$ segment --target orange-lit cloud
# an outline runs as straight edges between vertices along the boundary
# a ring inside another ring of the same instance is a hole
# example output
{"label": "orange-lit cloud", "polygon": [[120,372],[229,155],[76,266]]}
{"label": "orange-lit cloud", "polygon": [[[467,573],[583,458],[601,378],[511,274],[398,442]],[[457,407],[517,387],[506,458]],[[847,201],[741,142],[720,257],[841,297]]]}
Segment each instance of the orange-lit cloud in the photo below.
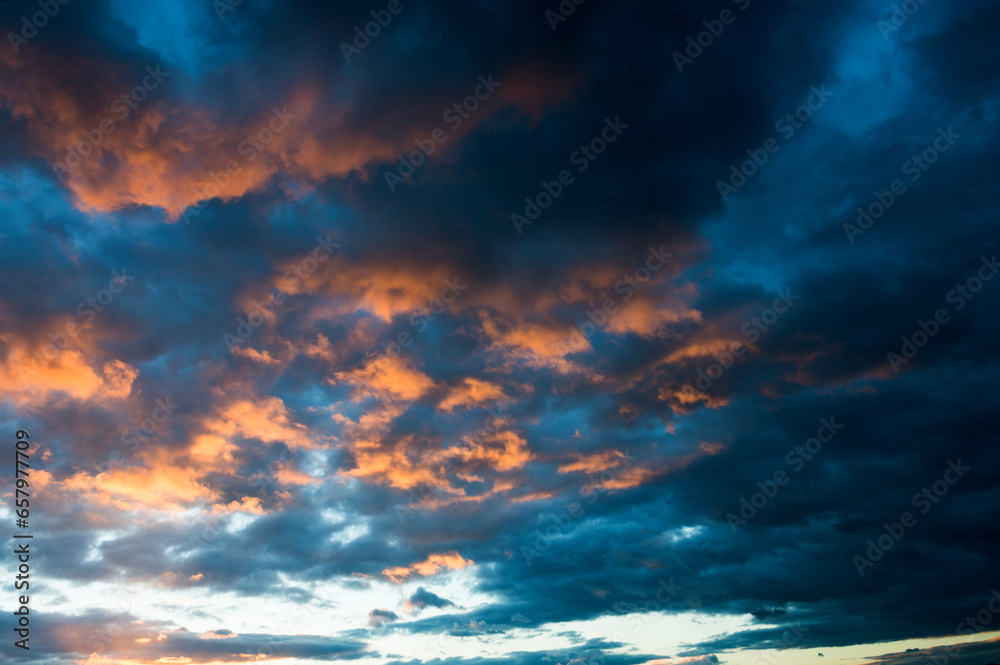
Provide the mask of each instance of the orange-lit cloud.
{"label": "orange-lit cloud", "polygon": [[138,509],[180,510],[196,501],[213,501],[216,495],[214,491],[194,478],[188,468],[164,465],[151,468],[139,467],[117,468],[92,476],[85,473],[80,473],[65,480],[62,486],[83,496],[96,503],[127,511]]}
{"label": "orange-lit cloud", "polygon": [[490,434],[484,438],[476,439],[454,449],[454,454],[466,462],[480,461],[501,472],[508,471],[521,468],[532,459],[531,453],[528,449],[526,440],[520,435],[511,431],[502,431]]}
{"label": "orange-lit cloud", "polygon": [[[310,449],[318,445],[303,425],[294,422],[283,402],[275,397],[235,398],[217,407],[213,413],[203,417],[186,446],[176,450],[163,447],[148,447],[139,451],[130,463],[114,465],[99,473],[79,471],[59,482],[50,481],[62,491],[82,498],[98,507],[109,507],[119,511],[148,510],[173,512],[183,510],[200,503],[210,504],[213,512],[264,514],[261,498],[248,496],[225,503],[218,503],[224,494],[215,486],[218,477],[237,477],[248,456],[238,439],[257,439],[267,443],[281,442],[292,449]],[[317,481],[290,468],[283,467],[276,472],[279,482],[288,485],[312,484]]]}
{"label": "orange-lit cloud", "polygon": [[6,356],[0,362],[0,399],[8,400],[20,406],[43,403],[56,393],[65,393],[68,397],[79,400],[98,399],[122,399],[130,395],[133,383],[138,375],[137,369],[117,359],[101,364],[88,357],[93,351],[73,348],[59,351],[50,345],[32,346],[9,333],[0,335],[0,341],[6,344]]}
{"label": "orange-lit cloud", "polygon": [[395,583],[401,583],[415,574],[426,577],[433,575],[442,570],[457,570],[474,564],[473,560],[465,559],[456,551],[431,554],[426,560],[409,565],[387,568],[381,573]]}
{"label": "orange-lit cloud", "polygon": [[354,385],[356,399],[363,399],[366,394],[410,401],[418,399],[434,386],[432,379],[415,368],[409,359],[401,356],[381,355],[368,362],[365,366],[350,372],[337,373],[336,380]]}
{"label": "orange-lit cloud", "polygon": [[462,383],[454,388],[438,405],[438,409],[449,413],[459,407],[468,407],[482,404],[491,401],[499,400],[505,397],[501,387],[491,383],[470,377],[464,379]]}
{"label": "orange-lit cloud", "polygon": [[305,426],[292,421],[290,412],[279,397],[268,396],[257,399],[239,399],[221,408],[217,416],[206,420],[206,429],[229,439],[237,435],[250,439],[258,439],[265,442],[281,442],[293,449],[307,449],[316,447],[320,444],[311,438]]}
{"label": "orange-lit cloud", "polygon": [[[428,129],[398,116],[392,133],[379,126],[360,127],[348,102],[335,102],[325,89],[326,82],[304,79],[296,81],[291,92],[246,118],[190,103],[177,95],[178,72],[166,70],[160,83],[124,118],[112,105],[115,99],[144,79],[146,71],[128,72],[97,57],[77,58],[36,45],[15,56],[6,52],[0,57],[0,85],[2,100],[16,122],[23,123],[32,138],[28,148],[51,164],[59,164],[64,183],[81,209],[106,212],[144,205],[162,208],[175,220],[189,207],[215,197],[228,201],[265,187],[278,172],[310,183],[354,173],[365,174],[367,164],[392,161],[403,148],[427,133]],[[437,159],[446,159],[463,136],[505,109],[514,108],[537,118],[547,107],[569,98],[580,77],[554,64],[533,62],[497,77],[502,83],[492,101],[453,132]],[[114,123],[113,130],[94,144],[84,141],[84,132],[94,132],[105,119]],[[86,78],[93,92],[84,100],[68,82]],[[259,137],[252,151],[244,142],[249,135]],[[78,146],[83,160],[71,155],[72,146]]]}
{"label": "orange-lit cloud", "polygon": [[663,462],[641,464],[630,461],[614,468],[603,470],[597,480],[590,483],[585,487],[585,492],[590,492],[597,489],[608,490],[619,490],[633,488],[647,483],[657,478],[682,471],[693,463],[707,456],[717,455],[724,450],[724,446],[718,443],[710,442],[701,442],[694,451],[680,456],[671,458]]}
{"label": "orange-lit cloud", "polygon": [[585,342],[581,347],[573,349],[569,345],[571,329],[550,323],[502,321],[490,313],[482,312],[482,327],[490,342],[489,351],[500,353],[508,363],[521,362],[534,367],[546,367],[565,373],[580,369],[564,357],[574,351],[586,350],[590,348],[589,342]]}
{"label": "orange-lit cloud", "polygon": [[589,474],[598,473],[607,469],[618,466],[626,458],[625,454],[617,450],[611,450],[590,455],[576,454],[573,455],[575,461],[559,465],[556,470],[560,473],[567,473],[583,471]]}

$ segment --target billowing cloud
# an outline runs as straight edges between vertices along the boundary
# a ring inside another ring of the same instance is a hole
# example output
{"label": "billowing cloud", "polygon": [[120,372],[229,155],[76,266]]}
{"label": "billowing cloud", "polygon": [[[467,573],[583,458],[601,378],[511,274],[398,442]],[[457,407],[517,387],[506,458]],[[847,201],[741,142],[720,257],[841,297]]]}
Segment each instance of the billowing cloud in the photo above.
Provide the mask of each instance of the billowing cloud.
{"label": "billowing cloud", "polygon": [[[688,3],[235,3],[0,3],[0,414],[3,431],[30,441],[29,486],[6,488],[0,515],[14,524],[18,489],[30,492],[31,567],[45,573],[46,607],[32,606],[32,652],[0,647],[30,663],[214,663],[283,658],[448,665],[709,663],[787,657],[904,664],[927,656],[977,664],[993,660],[997,482],[995,342],[1000,313],[995,240],[998,79],[995,3]],[[12,454],[0,470],[14,479]]]}

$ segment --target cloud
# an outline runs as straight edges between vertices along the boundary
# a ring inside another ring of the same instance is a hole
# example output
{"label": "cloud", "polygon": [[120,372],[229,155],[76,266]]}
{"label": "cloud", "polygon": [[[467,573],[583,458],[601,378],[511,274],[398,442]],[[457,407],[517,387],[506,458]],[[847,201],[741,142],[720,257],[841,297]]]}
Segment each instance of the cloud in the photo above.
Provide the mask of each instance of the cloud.
{"label": "cloud", "polygon": [[483,404],[492,401],[499,401],[505,397],[501,387],[482,380],[467,376],[460,385],[455,387],[444,400],[439,403],[438,408],[449,413],[459,407],[466,407]]}
{"label": "cloud", "polygon": [[[948,296],[995,254],[998,71],[991,63],[997,9],[989,2],[927,4],[886,39],[877,24],[890,10],[857,3],[753,3],[681,74],[671,55],[714,18],[685,3],[584,3],[553,31],[542,7],[505,3],[410,3],[348,64],[339,47],[379,9],[356,3],[240,3],[220,19],[212,3],[164,3],[142,9],[112,1],[65,6],[21,49],[0,52],[0,261],[0,416],[6,431],[30,430],[37,554],[62,614],[39,613],[39,629],[60,647],[32,662],[233,662],[273,645],[276,658],[411,660],[452,665],[605,661],[612,664],[736,661],[742,652],[782,646],[787,631],[803,626],[803,649],[949,636],[989,600],[998,460],[994,431],[998,281],[986,282],[958,310]],[[973,469],[863,576],[851,564],[959,456]],[[560,625],[682,621],[719,630],[665,646],[642,633],[591,642]],[[93,656],[86,638],[118,619],[96,610],[104,585],[118,582],[154,600],[131,611],[118,641]],[[951,316],[898,374],[885,359],[940,309]],[[852,245],[843,230],[898,178],[908,189]],[[942,127],[962,135],[916,182],[902,171]],[[443,115],[491,73],[504,83],[453,131]],[[439,126],[449,136],[392,192],[384,178]],[[413,656],[395,638],[463,643],[485,635],[476,655]],[[786,140],[775,125],[805,102],[813,86],[827,86],[833,96]],[[717,190],[771,136],[781,147],[725,201]],[[520,234],[510,220],[567,170],[574,178]],[[310,625],[280,626],[280,611],[231,625],[245,608],[288,604],[317,612]],[[52,170],[110,114],[116,128],[62,178]],[[157,66],[170,74],[122,119],[111,108]],[[581,170],[606,118],[617,117],[630,128]],[[110,269],[136,270],[135,285],[102,305]],[[672,256],[641,289],[628,285],[653,249]],[[822,417],[846,426],[816,453],[807,452]],[[0,2],[2,32],[20,32],[24,7]],[[772,322],[775,291],[790,289],[801,298]],[[226,341],[253,312],[261,323],[231,349]],[[165,398],[178,403],[171,416],[144,428]],[[335,239],[340,246],[324,261],[313,252]],[[576,647],[532,651],[521,640]],[[905,664],[922,651],[876,657]],[[281,305],[255,312],[279,288]],[[727,515],[754,513],[735,531]],[[969,645],[970,659],[998,659]]]}
{"label": "cloud", "polygon": [[400,583],[415,574],[427,577],[435,574],[442,570],[457,570],[475,564],[472,560],[465,559],[456,551],[448,551],[450,552],[430,554],[425,560],[406,566],[399,566],[385,569],[381,573],[395,583]]}
{"label": "cloud", "polygon": [[415,593],[409,597],[405,603],[406,608],[410,611],[416,611],[424,609],[428,607],[441,608],[450,607],[456,604],[427,590],[423,587],[419,587]]}
{"label": "cloud", "polygon": [[373,609],[369,615],[369,625],[377,628],[389,623],[393,622],[399,619],[398,615],[390,611],[381,609]]}

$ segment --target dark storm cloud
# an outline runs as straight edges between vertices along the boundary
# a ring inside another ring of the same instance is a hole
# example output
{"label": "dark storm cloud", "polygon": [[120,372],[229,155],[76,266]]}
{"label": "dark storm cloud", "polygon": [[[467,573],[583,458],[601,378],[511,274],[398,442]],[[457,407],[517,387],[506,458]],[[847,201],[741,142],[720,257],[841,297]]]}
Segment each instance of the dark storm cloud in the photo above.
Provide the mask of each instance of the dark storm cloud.
{"label": "dark storm cloud", "polygon": [[958,665],[975,665],[989,660],[991,665],[1000,659],[1000,647],[995,639],[986,642],[951,645],[924,649],[908,649],[904,652],[881,655],[870,661],[870,665],[916,665],[930,661],[945,659],[949,662]]}
{"label": "dark storm cloud", "polygon": [[408,599],[409,604],[414,607],[421,609],[427,607],[444,608],[442,607],[454,606],[454,603],[431,592],[420,586],[415,593]]}
{"label": "dark storm cloud", "polygon": [[[205,472],[219,506],[258,494],[269,513],[238,532],[221,516],[208,537],[197,538],[204,525],[149,524],[97,544],[101,531],[128,523],[122,516],[81,524],[69,502],[45,496],[50,546],[40,559],[65,580],[162,580],[240,593],[314,603],[312,583],[359,573],[384,582],[383,570],[453,550],[476,563],[476,588],[496,601],[468,611],[422,587],[403,595],[414,608],[438,607],[445,614],[404,622],[392,608],[371,609],[368,619],[394,632],[514,635],[519,627],[611,616],[653,621],[657,613],[700,611],[738,616],[759,625],[696,645],[686,653],[711,663],[722,650],[785,646],[789,630],[803,628],[797,646],[831,646],[948,634],[986,600],[1000,535],[989,507],[996,505],[995,392],[998,280],[957,310],[946,296],[996,253],[996,134],[995,6],[924,7],[903,30],[883,41],[871,10],[858,4],[754,3],[681,74],[671,56],[722,7],[587,2],[553,34],[539,6],[411,4],[349,64],[339,47],[368,16],[368,3],[240,5],[220,19],[209,5],[190,10],[188,39],[207,55],[196,67],[147,34],[151,19],[125,23],[110,3],[66,5],[17,60],[75,63],[47,73],[90,126],[150,63],[164,61],[172,77],[143,110],[163,109],[165,137],[185,137],[182,109],[193,108],[220,128],[245,128],[307,87],[319,109],[343,108],[341,125],[318,124],[279,158],[289,167],[309,139],[331,160],[343,136],[361,136],[363,159],[317,177],[275,169],[238,196],[214,200],[190,223],[163,224],[163,210],[148,202],[90,220],[57,185],[31,123],[0,101],[5,180],[23,168],[24,198],[3,205],[13,223],[0,251],[11,272],[32,274],[30,289],[8,289],[0,300],[3,332],[43,340],[119,267],[135,269],[136,281],[95,320],[85,357],[95,368],[117,359],[141,370],[127,401],[49,393],[25,411],[54,455],[46,468],[59,483],[121,451],[121,428],[143,422],[163,395],[176,396],[178,411],[143,448],[185,456],[233,398],[278,394],[296,421],[339,441],[349,438],[324,409],[349,399],[351,385],[336,376],[367,366],[378,345],[407,330],[417,339],[406,355],[435,384],[378,434],[412,452],[438,450],[483,426],[487,406],[450,414],[437,405],[465,376],[497,381],[508,398],[504,413],[535,458],[514,473],[516,492],[552,494],[515,504],[470,480],[461,487],[481,500],[432,508],[414,502],[412,488],[352,480],[349,492],[327,480],[356,467],[358,450],[288,451],[281,441],[239,434],[233,473]],[[550,304],[588,265],[632,272],[649,246],[664,243],[676,261],[645,294],[663,300],[689,286],[689,303],[703,318],[670,325],[667,336],[602,331],[574,360],[605,380],[486,355],[482,311],[534,322],[550,315],[562,331],[585,320],[588,302]],[[296,293],[245,345],[275,362],[233,355],[222,339],[285,268],[333,230],[342,246],[334,264],[352,287],[404,265],[408,282],[438,287],[439,272],[469,282],[469,292],[422,334],[409,322],[423,294],[374,322],[372,311],[317,315],[338,296],[318,289]],[[800,297],[704,394],[710,402],[681,403],[674,394],[716,360],[681,352],[712,339],[748,341],[740,329],[787,288]],[[393,194],[383,178],[402,153],[443,123],[441,114],[492,72],[504,85]],[[725,204],[714,184],[774,133],[775,123],[825,83],[834,92],[828,104]],[[279,640],[282,655],[321,659],[366,656],[363,644],[334,637],[201,639],[175,631],[169,643],[205,659]],[[629,128],[520,236],[509,218],[570,165],[570,155],[618,116]],[[853,561],[931,485],[959,458],[972,469],[862,576]],[[648,476],[603,490],[600,472],[561,472],[568,449],[585,454],[625,451]],[[896,375],[885,356],[942,307],[952,320]],[[842,228],[898,177],[909,190],[852,245]],[[240,153],[235,129],[183,167],[201,179]],[[902,169],[948,126],[962,136],[914,183]],[[780,470],[791,478],[735,532],[727,519]],[[293,498],[282,504],[274,459],[295,472],[326,465],[322,484],[292,487]],[[857,88],[897,104],[896,77],[906,76],[913,90],[886,117],[858,112]],[[799,469],[786,456],[815,435],[825,417],[845,426]],[[432,663],[545,662],[574,655],[561,651]],[[196,203],[187,188],[157,200],[185,207]],[[305,354],[322,334],[340,352]],[[607,663],[639,663],[658,656],[604,655]],[[2,25],[16,25],[22,9],[5,4]],[[886,48],[876,56],[856,46],[869,36]],[[351,517],[341,522],[320,517],[329,508]],[[352,418],[380,403],[354,403]],[[348,539],[352,519],[368,531]],[[81,65],[81,54],[114,67]],[[9,425],[26,415],[4,407]],[[903,653],[876,662],[909,662]]]}
{"label": "dark storm cloud", "polygon": [[369,625],[376,627],[395,621],[399,619],[398,615],[391,611],[380,609],[374,609],[369,614]]}

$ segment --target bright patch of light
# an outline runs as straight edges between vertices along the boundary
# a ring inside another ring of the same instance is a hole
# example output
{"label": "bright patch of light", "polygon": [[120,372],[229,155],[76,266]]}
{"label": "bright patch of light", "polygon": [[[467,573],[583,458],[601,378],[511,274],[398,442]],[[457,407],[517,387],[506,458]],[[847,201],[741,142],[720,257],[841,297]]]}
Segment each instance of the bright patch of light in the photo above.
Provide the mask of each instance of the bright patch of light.
{"label": "bright patch of light", "polygon": [[702,525],[698,525],[694,526],[686,526],[681,528],[666,532],[667,538],[673,543],[693,538],[705,531],[705,527]]}

